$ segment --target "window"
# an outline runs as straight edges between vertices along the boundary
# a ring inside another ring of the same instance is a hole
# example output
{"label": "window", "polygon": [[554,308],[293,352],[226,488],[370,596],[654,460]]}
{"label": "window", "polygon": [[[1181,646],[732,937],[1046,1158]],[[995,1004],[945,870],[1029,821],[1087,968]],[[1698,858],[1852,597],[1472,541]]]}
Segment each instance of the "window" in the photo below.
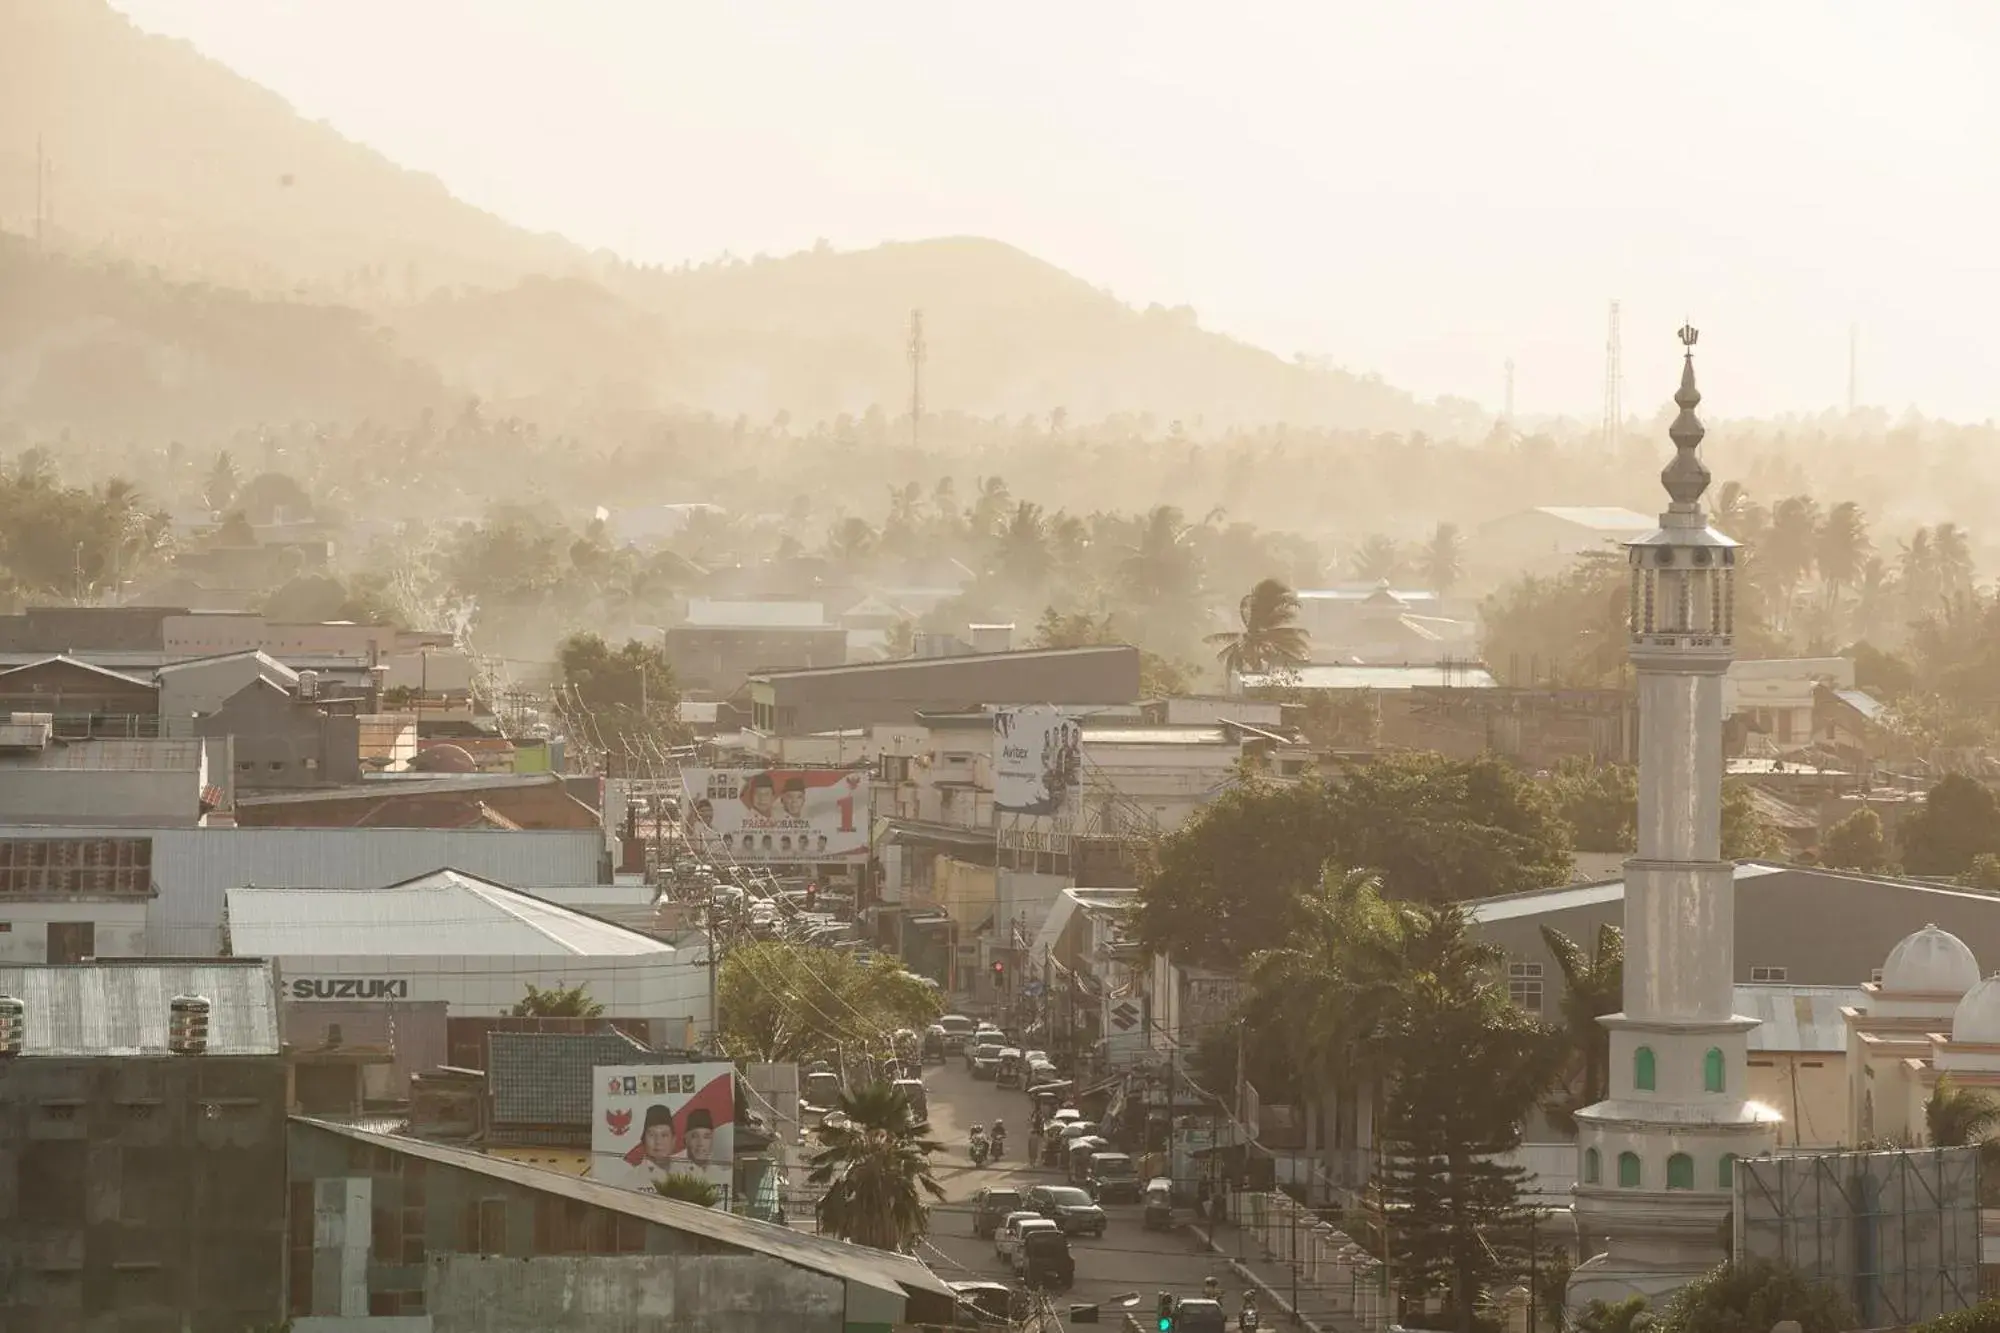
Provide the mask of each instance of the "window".
{"label": "window", "polygon": [[1601,1175],[1600,1153],[1595,1147],[1586,1150],[1583,1160],[1583,1180],[1585,1184],[1594,1185],[1600,1183]]}
{"label": "window", "polygon": [[1667,1160],[1667,1189],[1672,1190],[1692,1190],[1694,1186],[1694,1165],[1692,1157],[1683,1153],[1674,1153]]}
{"label": "window", "polygon": [[1544,998],[1543,965],[1539,963],[1510,962],[1508,969],[1508,987],[1509,999],[1518,1007],[1528,1012],[1538,1014],[1542,1012]]}
{"label": "window", "polygon": [[1656,1061],[1654,1053],[1649,1047],[1642,1046],[1637,1049],[1634,1056],[1634,1084],[1636,1089],[1650,1091],[1656,1089]]}
{"label": "window", "polygon": [[1736,1158],[1735,1154],[1725,1154],[1719,1159],[1717,1177],[1718,1187],[1727,1189],[1733,1187],[1733,1169]]}
{"label": "window", "polygon": [[1641,1166],[1639,1157],[1630,1151],[1619,1154],[1618,1163],[1618,1187],[1623,1188],[1638,1188],[1641,1183]]}
{"label": "window", "polygon": [[46,962],[53,965],[79,964],[95,955],[94,922],[50,922],[47,928],[46,943]]}
{"label": "window", "polygon": [[1750,980],[1754,983],[1785,983],[1788,979],[1788,969],[1783,966],[1753,965],[1750,969]]}
{"label": "window", "polygon": [[1709,1048],[1704,1055],[1703,1068],[1703,1083],[1705,1091],[1711,1093],[1721,1093],[1725,1091],[1725,1065],[1723,1053],[1719,1048]]}

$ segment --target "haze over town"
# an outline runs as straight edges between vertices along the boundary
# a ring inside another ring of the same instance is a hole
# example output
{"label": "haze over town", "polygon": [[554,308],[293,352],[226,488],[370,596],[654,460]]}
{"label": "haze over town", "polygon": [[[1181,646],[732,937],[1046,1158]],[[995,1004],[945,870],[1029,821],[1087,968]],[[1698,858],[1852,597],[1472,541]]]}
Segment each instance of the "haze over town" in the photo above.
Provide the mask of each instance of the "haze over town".
{"label": "haze over town", "polygon": [[[1755,1326],[2000,1333],[2000,1187],[1976,1169],[1999,1145],[2000,923],[2000,361],[1990,220],[2000,213],[2000,16],[1985,4],[1286,4],[1251,6],[472,0],[0,0],[0,1076],[0,1305],[53,1330],[165,1321],[201,1333],[398,1321],[387,1333],[815,1333],[1114,1322],[1145,1304],[1172,1333],[1253,1333],[1262,1318],[1343,1333],[1714,1333]],[[1902,1244],[1808,1261],[1790,1236],[1805,1225]],[[1784,1172],[1871,1179],[1867,1220]]]}

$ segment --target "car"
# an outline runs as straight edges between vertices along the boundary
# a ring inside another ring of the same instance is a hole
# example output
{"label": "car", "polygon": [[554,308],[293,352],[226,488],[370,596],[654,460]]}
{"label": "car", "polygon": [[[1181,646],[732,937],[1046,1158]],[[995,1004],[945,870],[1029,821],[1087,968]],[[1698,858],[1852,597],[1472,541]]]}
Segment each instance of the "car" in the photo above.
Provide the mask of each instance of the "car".
{"label": "car", "polygon": [[973,1219],[973,1234],[980,1239],[993,1239],[1006,1218],[1016,1213],[1027,1212],[1022,1192],[1017,1189],[1005,1187],[983,1187],[975,1193],[972,1199]]}
{"label": "car", "polygon": [[1099,1152],[1091,1155],[1088,1164],[1087,1188],[1098,1203],[1136,1203],[1139,1198],[1139,1182],[1136,1167],[1129,1155],[1118,1152]]}
{"label": "car", "polygon": [[1225,1333],[1227,1326],[1226,1311],[1219,1301],[1205,1298],[1183,1298],[1175,1301],[1173,1327],[1183,1333]]}
{"label": "car", "polygon": [[1039,1216],[1060,1226],[1065,1234],[1103,1237],[1109,1223],[1103,1209],[1080,1187],[1038,1185],[1029,1189],[1026,1205]]}
{"label": "car", "polygon": [[[928,1121],[928,1104],[926,1087],[918,1077],[898,1077],[892,1084],[893,1089],[904,1094],[910,1107],[912,1117],[916,1122]],[[903,1063],[905,1073],[910,1067],[907,1061]]]}
{"label": "car", "polygon": [[1018,1247],[1023,1226],[1045,1228],[1056,1224],[1031,1208],[1025,1208],[1007,1216],[994,1234],[996,1256],[1011,1260]]}
{"label": "car", "polygon": [[996,1077],[1000,1065],[999,1056],[1002,1048],[992,1042],[985,1042],[967,1048],[966,1067],[974,1079],[991,1079]]}
{"label": "car", "polygon": [[1019,1089],[1022,1085],[1023,1067],[1021,1053],[1017,1048],[1005,1047],[999,1053],[995,1080],[997,1086]]}
{"label": "car", "polygon": [[1019,1275],[1025,1272],[1029,1255],[1030,1237],[1039,1234],[1047,1234],[1059,1237],[1065,1235],[1058,1223],[1045,1218],[1038,1218],[1018,1224],[1016,1241],[1009,1253],[1009,1262],[1014,1273]]}
{"label": "car", "polygon": [[977,1028],[973,1020],[962,1015],[948,1014],[940,1017],[937,1026],[943,1029],[944,1043],[947,1054],[962,1051]]}

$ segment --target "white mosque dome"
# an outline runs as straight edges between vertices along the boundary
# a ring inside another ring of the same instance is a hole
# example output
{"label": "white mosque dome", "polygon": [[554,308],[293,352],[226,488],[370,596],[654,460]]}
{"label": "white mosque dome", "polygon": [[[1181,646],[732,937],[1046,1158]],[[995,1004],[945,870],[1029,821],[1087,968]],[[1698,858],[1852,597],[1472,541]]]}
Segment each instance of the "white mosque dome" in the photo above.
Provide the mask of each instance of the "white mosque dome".
{"label": "white mosque dome", "polygon": [[1951,1038],[1954,1043],[1979,1044],[2000,1044],[2000,974],[1980,982],[1963,997],[1954,1011]]}
{"label": "white mosque dome", "polygon": [[1963,995],[1982,984],[1980,967],[1971,950],[1956,936],[1931,923],[1898,943],[1890,953],[1882,970],[1881,987],[1885,992]]}

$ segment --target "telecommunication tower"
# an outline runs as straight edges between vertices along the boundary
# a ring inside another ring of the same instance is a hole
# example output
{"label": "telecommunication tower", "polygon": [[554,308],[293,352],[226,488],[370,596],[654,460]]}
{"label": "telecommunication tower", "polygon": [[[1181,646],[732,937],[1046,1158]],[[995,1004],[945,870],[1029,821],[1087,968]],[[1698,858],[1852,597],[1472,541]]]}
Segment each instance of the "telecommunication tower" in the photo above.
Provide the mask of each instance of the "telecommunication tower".
{"label": "telecommunication tower", "polygon": [[923,369],[927,356],[923,322],[923,313],[920,308],[911,311],[907,352],[911,375],[910,427],[912,448],[920,446],[921,424],[924,412],[923,385]]}
{"label": "telecommunication tower", "polygon": [[1622,443],[1622,374],[1619,301],[1610,302],[1605,372],[1603,436],[1607,452],[1615,453]]}

